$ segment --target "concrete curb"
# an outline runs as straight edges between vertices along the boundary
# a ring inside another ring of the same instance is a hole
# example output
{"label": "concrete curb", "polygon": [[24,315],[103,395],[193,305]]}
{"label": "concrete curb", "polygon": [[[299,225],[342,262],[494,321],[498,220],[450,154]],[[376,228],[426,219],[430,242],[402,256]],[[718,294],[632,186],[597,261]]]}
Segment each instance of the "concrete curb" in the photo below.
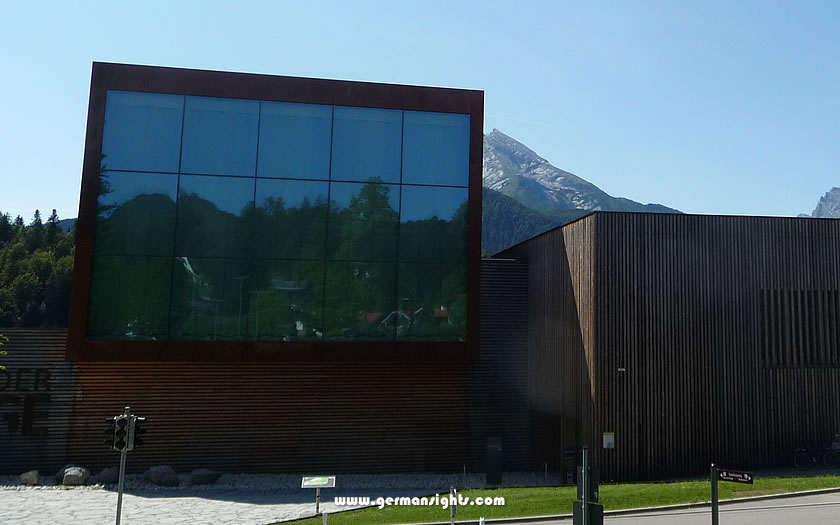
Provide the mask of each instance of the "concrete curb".
{"label": "concrete curb", "polygon": [[[836,493],[840,493],[840,488],[829,488],[823,489],[775,494],[722,500],[718,503],[722,506],[741,503],[817,495]],[[665,512],[675,510],[681,510],[710,507],[711,501],[701,502],[619,510],[605,511],[603,516],[616,516],[637,514],[653,512]],[[562,514],[558,515],[486,519],[485,524],[514,524],[526,522],[545,522],[571,519],[573,514]],[[441,522],[410,523],[401,525],[449,525],[450,521]],[[459,524],[477,524],[478,520],[455,520]]]}

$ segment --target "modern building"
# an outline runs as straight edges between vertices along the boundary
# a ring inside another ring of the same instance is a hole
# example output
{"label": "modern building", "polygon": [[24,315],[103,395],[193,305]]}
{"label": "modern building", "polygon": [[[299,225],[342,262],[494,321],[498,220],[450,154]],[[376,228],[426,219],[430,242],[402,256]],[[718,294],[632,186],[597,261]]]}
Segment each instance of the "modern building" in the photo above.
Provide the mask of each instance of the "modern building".
{"label": "modern building", "polygon": [[532,450],[532,455],[550,457],[556,465],[564,448],[587,444],[606,479],[655,479],[707,472],[711,461],[732,468],[754,468],[789,464],[796,446],[825,446],[840,428],[840,220],[817,219],[594,212],[576,221],[521,243],[499,255],[528,263],[528,378],[529,410],[538,416],[533,434],[552,433],[558,441]]}
{"label": "modern building", "polygon": [[503,470],[571,470],[578,448],[587,446],[604,479],[649,479],[704,473],[712,460],[733,468],[784,464],[801,442],[817,445],[840,429],[840,259],[840,222],[829,220],[594,212],[491,257],[480,259],[483,94],[479,91],[403,86],[94,63],[83,176],[69,331],[9,331],[9,370],[0,376],[0,450],[10,453],[0,469],[12,472],[79,462],[95,469],[113,464],[116,456],[100,443],[104,418],[128,406],[148,419],[146,445],[131,453],[131,470],[166,463],[180,470],[204,467],[233,471],[332,472],[486,471],[498,459]]}

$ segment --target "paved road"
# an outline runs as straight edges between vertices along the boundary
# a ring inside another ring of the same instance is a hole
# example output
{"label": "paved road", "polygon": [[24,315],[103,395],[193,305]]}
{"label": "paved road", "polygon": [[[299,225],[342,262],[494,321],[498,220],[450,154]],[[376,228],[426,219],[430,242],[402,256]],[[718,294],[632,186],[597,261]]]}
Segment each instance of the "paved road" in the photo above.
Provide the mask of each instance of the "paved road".
{"label": "paved road", "polygon": [[[720,525],[789,525],[793,524],[822,525],[840,525],[840,493],[822,495],[808,496],[725,505],[720,506]],[[648,513],[609,517],[604,518],[605,524],[614,525],[662,525],[666,524],[683,525],[709,525],[711,521],[710,508]],[[541,525],[570,525],[571,519],[552,522],[532,522]]]}

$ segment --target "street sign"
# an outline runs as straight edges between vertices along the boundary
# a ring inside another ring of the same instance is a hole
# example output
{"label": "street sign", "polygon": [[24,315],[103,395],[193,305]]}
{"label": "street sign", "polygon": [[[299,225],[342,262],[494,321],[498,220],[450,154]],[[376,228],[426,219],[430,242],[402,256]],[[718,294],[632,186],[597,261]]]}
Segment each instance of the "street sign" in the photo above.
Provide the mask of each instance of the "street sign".
{"label": "street sign", "polygon": [[751,472],[741,471],[719,468],[719,479],[723,481],[738,482],[738,483],[753,484],[754,480],[754,474]]}
{"label": "street sign", "polygon": [[315,509],[316,515],[320,513],[320,492],[322,488],[335,488],[336,476],[307,476],[309,477],[302,477],[301,488],[316,488],[316,505]]}
{"label": "street sign", "polygon": [[311,476],[309,477],[303,477],[302,479],[301,488],[334,488],[335,486],[336,476]]}

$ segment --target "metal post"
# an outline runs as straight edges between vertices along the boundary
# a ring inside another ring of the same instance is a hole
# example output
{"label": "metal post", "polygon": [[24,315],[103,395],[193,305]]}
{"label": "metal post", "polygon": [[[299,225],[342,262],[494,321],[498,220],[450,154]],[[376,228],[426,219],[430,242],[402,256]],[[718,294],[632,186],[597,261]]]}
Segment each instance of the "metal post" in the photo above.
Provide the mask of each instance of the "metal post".
{"label": "metal post", "polygon": [[322,516],[322,524],[324,525],[328,525],[328,513],[323,513]]}
{"label": "metal post", "polygon": [[319,514],[320,498],[320,488],[316,488],[316,515]]}
{"label": "metal post", "polygon": [[581,484],[582,488],[582,525],[589,525],[588,506],[588,484],[589,480],[588,465],[588,451],[587,447],[582,447],[582,454]]}
{"label": "metal post", "polygon": [[[124,487],[125,469],[127,453],[126,447],[121,450],[120,463],[117,506],[116,515],[116,525],[120,525],[121,513],[121,507]],[[130,418],[130,407],[126,406],[124,410],[124,415]]]}
{"label": "metal post", "polygon": [[454,525],[455,521],[456,512],[455,491],[454,487],[450,487],[450,525]]}
{"label": "metal post", "polygon": [[710,470],[711,492],[711,501],[712,525],[719,525],[719,505],[718,501],[719,497],[718,489],[719,471],[718,467],[713,463]]}

